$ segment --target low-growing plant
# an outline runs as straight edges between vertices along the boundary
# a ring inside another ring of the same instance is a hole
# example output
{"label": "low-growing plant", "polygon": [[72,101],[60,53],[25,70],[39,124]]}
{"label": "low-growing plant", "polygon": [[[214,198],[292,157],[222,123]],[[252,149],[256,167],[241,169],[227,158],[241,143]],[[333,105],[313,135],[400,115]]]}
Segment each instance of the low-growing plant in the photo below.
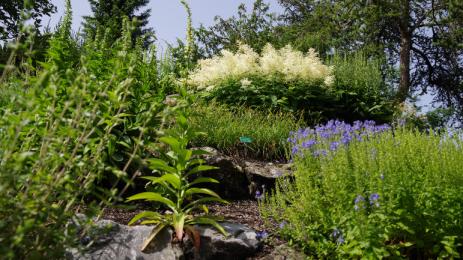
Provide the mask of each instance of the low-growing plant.
{"label": "low-growing plant", "polygon": [[[257,159],[286,161],[291,146],[286,142],[287,137],[292,129],[300,128],[303,124],[301,119],[292,114],[279,112],[263,111],[254,110],[249,108],[229,108],[226,106],[215,103],[206,104],[200,103],[192,107],[192,113],[190,117],[192,127],[203,130],[206,134],[198,136],[192,140],[192,144],[197,147],[202,147],[206,146],[213,147],[228,155]],[[242,142],[242,138],[250,138],[249,142]]]}
{"label": "low-growing plant", "polygon": [[463,173],[462,132],[450,131],[441,135],[434,132],[424,133],[403,128],[393,130],[387,125],[378,126],[371,122],[357,122],[351,125],[340,122],[331,121],[327,125],[295,132],[289,140],[293,145],[293,159],[295,168],[294,183],[286,179],[279,182],[273,195],[268,198],[261,208],[262,214],[274,223],[280,223],[279,235],[299,246],[307,253],[317,258],[331,258],[335,259],[354,258],[458,258],[463,256],[462,238],[463,230]]}
{"label": "low-growing plant", "polygon": [[[177,123],[158,140],[163,144],[159,146],[159,158],[148,159],[149,166],[157,176],[145,176],[141,178],[148,180],[148,186],[155,190],[144,192],[129,197],[127,201],[141,200],[159,203],[172,212],[162,214],[154,211],[145,211],[135,216],[129,223],[130,226],[143,218],[142,224],[156,224],[151,233],[142,246],[143,251],[150,243],[164,228],[173,227],[177,241],[182,242],[186,232],[193,241],[195,246],[199,250],[199,235],[193,225],[200,224],[211,225],[223,234],[227,234],[223,227],[217,222],[217,218],[207,215],[209,212],[206,203],[213,202],[227,203],[211,190],[197,186],[206,183],[218,183],[216,179],[204,177],[193,177],[197,174],[204,171],[216,169],[216,167],[205,165],[205,160],[198,157],[208,152],[198,149],[188,149],[187,147],[191,139],[195,138],[200,133],[191,128],[183,109],[175,111]],[[195,210],[201,210],[207,214],[194,216]]]}

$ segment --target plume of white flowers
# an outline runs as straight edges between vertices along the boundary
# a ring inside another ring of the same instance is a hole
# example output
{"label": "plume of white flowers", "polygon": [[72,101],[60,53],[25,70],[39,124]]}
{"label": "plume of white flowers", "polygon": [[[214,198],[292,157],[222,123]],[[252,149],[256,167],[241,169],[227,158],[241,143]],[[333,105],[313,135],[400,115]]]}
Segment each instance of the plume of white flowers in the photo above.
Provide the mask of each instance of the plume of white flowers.
{"label": "plume of white flowers", "polygon": [[[247,45],[241,43],[237,52],[233,53],[224,49],[220,55],[209,59],[200,60],[198,68],[191,74],[189,80],[191,84],[196,86],[200,89],[213,89],[209,87],[229,78],[244,79],[248,76],[255,75],[263,76],[282,75],[286,81],[302,80],[307,81],[323,81],[326,86],[330,86],[334,81],[333,68],[323,64],[314,49],[310,49],[308,53],[303,53],[293,49],[290,45],[278,50],[271,45],[267,43],[260,56]],[[241,85],[247,85],[246,83]]]}
{"label": "plume of white flowers", "polygon": [[227,50],[222,50],[221,55],[213,57],[214,58],[200,60],[198,69],[190,76],[190,83],[197,86],[202,89],[228,78],[241,78],[247,75],[256,74],[258,71],[258,63],[259,55],[246,45],[240,45],[237,52],[233,53]]}

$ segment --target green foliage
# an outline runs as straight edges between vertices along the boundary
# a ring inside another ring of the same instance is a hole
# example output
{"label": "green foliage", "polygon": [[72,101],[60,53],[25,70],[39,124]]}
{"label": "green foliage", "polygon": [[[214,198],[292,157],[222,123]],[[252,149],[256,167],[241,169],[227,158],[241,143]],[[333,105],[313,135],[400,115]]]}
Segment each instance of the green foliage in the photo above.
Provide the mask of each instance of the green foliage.
{"label": "green foliage", "polygon": [[[411,130],[399,129],[384,132],[388,127],[373,128],[366,123],[364,128],[370,128],[370,133],[355,126],[331,129],[342,124],[335,123],[328,127],[299,131],[293,141],[299,148],[294,151],[295,174],[294,183],[284,179],[278,183],[276,192],[261,207],[262,215],[276,223],[281,223],[279,233],[286,239],[299,246],[307,253],[316,258],[342,259],[351,258],[366,258],[370,259],[385,258],[458,258],[463,256],[462,240],[463,226],[461,222],[463,218],[463,173],[462,132],[449,131],[441,135],[431,131],[427,134]],[[357,129],[350,140],[346,135],[347,129]],[[319,149],[325,149],[323,153]]]}
{"label": "green foliage", "polygon": [[[154,139],[165,117],[155,117],[164,105],[160,104],[163,96],[157,96],[158,67],[153,53],[148,53],[138,44],[134,47],[132,43],[130,22],[124,24],[123,37],[112,44],[102,38],[87,42],[80,48],[73,48],[78,46],[70,35],[70,2],[67,1],[68,11],[58,31],[51,39],[46,61],[41,64],[44,69],[33,74],[20,71],[11,64],[6,64],[11,73],[5,74],[0,83],[1,94],[8,93],[9,100],[2,100],[0,114],[0,255],[7,259],[63,258],[66,249],[76,245],[80,235],[85,235],[88,223],[80,223],[79,229],[70,222],[82,222],[74,218],[77,211],[92,216],[97,213],[100,206],[120,198],[138,171],[142,171],[144,166],[141,159],[150,153],[145,145]],[[25,44],[21,48],[30,48],[31,40]],[[120,180],[129,181],[122,189],[117,189],[124,183]],[[79,209],[81,205],[85,205],[84,209]],[[26,67],[31,64],[26,60]]]}
{"label": "green foliage", "polygon": [[[256,109],[302,113],[307,123],[313,125],[335,118],[351,122],[358,120],[372,119],[381,122],[390,122],[394,113],[393,94],[384,82],[381,70],[381,62],[373,59],[368,60],[361,52],[351,56],[343,56],[335,55],[328,61],[333,67],[334,82],[330,86],[326,86],[326,78],[312,80],[300,78],[288,80],[286,76],[279,73],[268,75],[250,72],[241,76],[227,77],[222,74],[220,79],[209,84],[213,84],[212,90],[204,92],[204,99],[212,100],[235,107],[245,106]],[[273,58],[264,51],[263,56]],[[210,71],[209,77],[214,73]]]}
{"label": "green foliage", "polygon": [[403,102],[417,90],[426,91],[431,88],[437,90],[436,99],[446,105],[462,108],[461,99],[462,87],[462,51],[461,44],[463,37],[462,2],[457,0],[421,1],[350,1],[278,0],[285,10],[281,18],[285,23],[278,27],[278,36],[284,44],[289,42],[302,51],[312,47],[318,49],[322,56],[335,50],[344,54],[348,54],[363,50],[370,57],[384,58],[384,71],[387,75],[386,67],[393,68],[398,72],[402,66],[401,75],[397,74],[391,79],[385,78],[391,86],[399,82],[398,101]]}
{"label": "green foliage", "polygon": [[253,5],[252,11],[248,13],[244,4],[241,4],[238,8],[237,17],[234,16],[228,19],[225,19],[218,16],[215,17],[215,25],[207,28],[202,25],[196,32],[196,37],[201,47],[200,51],[203,57],[210,57],[219,54],[220,50],[225,49],[235,50],[239,42],[246,44],[259,51],[268,43],[274,41],[273,27],[277,20],[275,15],[269,13],[269,5],[261,0],[256,0]]}
{"label": "green foliage", "polygon": [[[19,36],[20,32],[23,30],[19,27],[23,25],[22,21],[26,21],[29,18],[33,20],[34,26],[37,30],[40,26],[43,16],[49,16],[56,11],[56,7],[55,7],[50,0],[36,0],[32,1],[16,0],[11,0],[9,1],[2,1],[0,4],[0,41],[7,41],[12,40]],[[24,15],[26,14],[23,10],[27,10],[27,19]]]}
{"label": "green foliage", "polygon": [[[284,113],[276,113],[254,110],[247,108],[238,108],[230,109],[223,105],[213,103],[208,105],[200,104],[193,107],[190,119],[192,127],[203,130],[207,134],[198,137],[192,140],[192,144],[198,147],[202,147],[206,146],[213,147],[229,155],[250,158],[269,160],[278,160],[285,161],[287,157],[289,146],[286,140],[291,130],[302,126],[302,122],[290,114]],[[250,137],[252,141],[249,143],[240,142],[240,137]]]}
{"label": "green foliage", "polygon": [[385,84],[383,77],[382,66],[383,62],[372,58],[368,59],[364,53],[359,52],[348,56],[334,55],[329,60],[329,64],[334,66],[334,73],[335,77],[334,88],[340,104],[342,107],[337,112],[339,115],[335,117],[351,122],[364,119],[374,120],[378,122],[391,122],[394,111],[393,101],[394,95],[390,87]]}
{"label": "green foliage", "polygon": [[204,165],[205,161],[197,156],[208,153],[204,151],[189,149],[187,147],[191,139],[195,138],[199,134],[190,127],[185,110],[189,104],[182,99],[175,109],[167,112],[175,114],[175,126],[166,132],[158,141],[162,143],[157,146],[160,157],[148,159],[149,166],[157,176],[147,176],[141,177],[149,181],[148,185],[153,187],[154,191],[142,192],[129,197],[127,201],[141,200],[158,203],[169,209],[171,213],[162,214],[151,211],[145,211],[135,216],[128,224],[133,224],[143,218],[142,224],[156,224],[152,232],[143,245],[143,251],[162,229],[169,227],[173,227],[178,241],[182,241],[186,232],[193,241],[195,246],[199,249],[199,235],[192,225],[199,224],[211,225],[226,236],[226,232],[215,219],[207,215],[197,216],[191,214],[196,210],[202,210],[208,215],[208,208],[204,205],[209,202],[216,202],[227,203],[211,190],[198,187],[198,184],[211,183],[218,183],[216,179],[193,176],[199,173],[217,168],[210,166]]}

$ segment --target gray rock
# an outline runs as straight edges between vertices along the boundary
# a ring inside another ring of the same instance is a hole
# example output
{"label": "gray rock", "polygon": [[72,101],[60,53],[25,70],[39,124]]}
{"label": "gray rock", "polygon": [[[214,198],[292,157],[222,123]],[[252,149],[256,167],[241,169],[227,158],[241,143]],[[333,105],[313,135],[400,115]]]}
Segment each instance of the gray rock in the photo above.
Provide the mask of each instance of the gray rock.
{"label": "gray rock", "polygon": [[262,193],[270,190],[274,189],[277,179],[282,177],[291,175],[291,168],[290,164],[278,164],[262,162],[258,162],[244,161],[244,170],[246,174],[247,178],[249,182],[249,190],[251,194],[255,194],[257,190]]}
{"label": "gray rock", "polygon": [[97,222],[91,233],[94,241],[85,251],[80,252],[75,249],[69,250],[68,259],[81,260],[93,259],[110,260],[166,260],[185,259],[183,252],[179,246],[171,243],[172,231],[165,229],[160,233],[154,243],[151,243],[150,247],[145,252],[141,252],[140,248],[143,243],[150,233],[153,227],[147,226],[130,226],[122,225],[112,221],[106,220],[102,220]]}
{"label": "gray rock", "polygon": [[283,176],[291,175],[291,168],[290,164],[282,164],[252,161],[239,161],[229,156],[224,155],[213,148],[207,147],[198,148],[208,151],[211,155],[204,155],[207,164],[215,166],[219,168],[218,170],[210,171],[202,173],[202,176],[215,178],[221,183],[217,184],[212,184],[207,187],[219,193],[225,199],[239,200],[240,199],[254,199],[257,191],[261,192],[268,191],[274,188],[277,179]]}
{"label": "gray rock", "polygon": [[188,258],[201,259],[201,260],[214,259],[228,260],[241,259],[245,259],[254,255],[260,250],[263,242],[258,239],[255,231],[243,225],[226,222],[221,224],[229,234],[229,236],[225,237],[213,228],[206,226],[197,226],[196,228],[200,234],[201,239],[200,245],[199,256],[197,253],[195,258],[194,256],[194,248],[190,246],[187,252]]}
{"label": "gray rock", "polygon": [[122,225],[112,221],[106,220],[102,220],[97,222],[90,232],[91,237],[82,242],[83,244],[93,241],[85,251],[79,251],[75,249],[68,250],[67,259],[76,260],[98,259],[105,260],[148,260],[201,259],[244,259],[247,257],[255,255],[261,248],[262,242],[258,240],[256,232],[244,225],[225,222],[221,224],[230,235],[226,237],[211,227],[207,226],[195,226],[200,235],[200,248],[199,252],[195,251],[191,241],[187,240],[183,245],[176,243],[171,243],[173,232],[169,229],[164,229],[150,245],[146,252],[141,252],[140,247],[151,232],[153,226],[130,226]]}
{"label": "gray rock", "polygon": [[212,189],[218,193],[222,198],[235,200],[246,199],[250,199],[250,193],[248,188],[249,184],[247,176],[239,162],[228,156],[223,155],[213,148],[206,147],[199,149],[205,150],[211,153],[210,155],[206,155],[203,157],[208,165],[216,166],[220,169],[203,172],[200,175],[204,177],[210,177],[219,181],[219,184],[212,184],[204,185],[203,187]]}

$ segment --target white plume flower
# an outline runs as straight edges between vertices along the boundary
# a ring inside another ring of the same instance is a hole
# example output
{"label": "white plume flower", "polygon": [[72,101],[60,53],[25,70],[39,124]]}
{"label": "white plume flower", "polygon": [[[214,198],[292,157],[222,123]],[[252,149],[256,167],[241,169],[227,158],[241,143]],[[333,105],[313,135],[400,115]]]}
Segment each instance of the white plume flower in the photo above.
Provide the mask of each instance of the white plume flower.
{"label": "white plume flower", "polygon": [[328,86],[332,85],[334,81],[333,68],[323,64],[319,58],[315,50],[311,49],[305,54],[299,51],[293,49],[290,45],[278,50],[271,45],[267,43],[260,56],[247,45],[240,43],[238,51],[234,53],[227,50],[223,50],[220,55],[208,59],[200,60],[197,68],[190,76],[189,82],[194,85],[199,89],[203,89],[208,86],[216,84],[229,78],[242,79],[241,84],[245,87],[249,85],[247,77],[252,75],[265,76],[282,75],[286,81],[290,81],[301,80],[310,82],[313,81],[319,81]]}

